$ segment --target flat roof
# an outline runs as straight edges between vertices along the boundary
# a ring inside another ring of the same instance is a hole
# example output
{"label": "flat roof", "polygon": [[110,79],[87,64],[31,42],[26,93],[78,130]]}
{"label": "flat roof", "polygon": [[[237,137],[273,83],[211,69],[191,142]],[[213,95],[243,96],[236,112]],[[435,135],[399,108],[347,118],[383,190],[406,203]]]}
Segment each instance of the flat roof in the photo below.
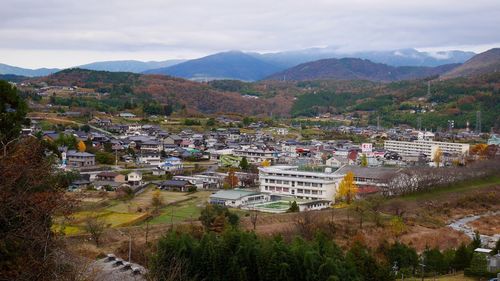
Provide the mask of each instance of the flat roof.
{"label": "flat roof", "polygon": [[239,189],[236,189],[232,190],[221,190],[217,192],[214,194],[210,195],[210,198],[217,198],[231,200],[235,200],[246,196],[257,195],[261,193],[261,192],[254,191],[250,191]]}

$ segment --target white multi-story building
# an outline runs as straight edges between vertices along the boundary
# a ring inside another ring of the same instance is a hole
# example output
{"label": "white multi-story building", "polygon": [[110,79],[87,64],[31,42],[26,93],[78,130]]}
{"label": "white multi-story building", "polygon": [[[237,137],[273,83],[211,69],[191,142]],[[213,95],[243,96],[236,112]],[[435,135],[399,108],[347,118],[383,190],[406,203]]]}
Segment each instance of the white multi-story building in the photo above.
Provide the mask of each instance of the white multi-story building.
{"label": "white multi-story building", "polygon": [[260,163],[266,160],[270,162],[270,163],[274,163],[276,161],[277,157],[277,153],[278,152],[274,151],[255,149],[236,149],[233,151],[235,156],[243,157],[247,157],[248,162],[253,163]]}
{"label": "white multi-story building", "polygon": [[335,196],[339,183],[344,176],[330,173],[326,173],[299,171],[297,166],[270,166],[272,167],[259,168],[260,191],[271,195],[284,196],[291,196],[302,199],[321,200],[327,200],[334,201]]}
{"label": "white multi-story building", "polygon": [[469,152],[470,144],[458,143],[441,142],[433,141],[419,140],[411,142],[405,141],[400,141],[388,140],[384,142],[384,147],[386,150],[396,152],[402,155],[415,155],[424,154],[432,159],[433,159],[436,152],[438,148],[445,153],[449,153],[455,155],[464,155]]}

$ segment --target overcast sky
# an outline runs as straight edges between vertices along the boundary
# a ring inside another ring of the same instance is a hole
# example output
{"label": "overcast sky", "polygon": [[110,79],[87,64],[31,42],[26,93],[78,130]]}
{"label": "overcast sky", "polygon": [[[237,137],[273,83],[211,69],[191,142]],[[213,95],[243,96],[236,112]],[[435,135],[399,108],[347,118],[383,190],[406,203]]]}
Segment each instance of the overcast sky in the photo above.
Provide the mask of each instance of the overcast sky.
{"label": "overcast sky", "polygon": [[437,50],[460,49],[479,52],[500,45],[500,0],[494,0],[310,0],[2,0],[0,12],[0,62],[25,67],[68,67],[95,61],[128,59],[147,60],[159,60],[183,58],[193,58],[224,50],[237,50],[267,52],[326,46],[333,46],[345,52],[361,50],[386,50],[402,48],[416,48],[422,50]]}

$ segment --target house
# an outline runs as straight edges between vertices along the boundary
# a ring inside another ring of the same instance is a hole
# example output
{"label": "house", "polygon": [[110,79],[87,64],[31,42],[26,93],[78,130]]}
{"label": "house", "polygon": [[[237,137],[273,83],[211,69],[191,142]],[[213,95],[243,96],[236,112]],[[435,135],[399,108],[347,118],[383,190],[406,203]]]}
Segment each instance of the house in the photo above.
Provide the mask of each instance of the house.
{"label": "house", "polygon": [[345,165],[352,164],[350,165],[354,164],[354,161],[344,156],[333,156],[326,160],[326,166],[335,168],[339,168]]}
{"label": "house", "polygon": [[183,165],[181,159],[176,157],[169,157],[162,163],[158,165],[158,168],[163,170],[166,171],[173,172],[180,171],[183,169]]}
{"label": "house", "polygon": [[87,152],[78,152],[74,150],[69,150],[66,154],[62,154],[63,158],[63,164],[65,160],[66,161],[66,165],[71,168],[81,168],[95,166],[95,155]]}
{"label": "house", "polygon": [[179,136],[173,134],[169,136],[165,138],[164,137],[163,144],[166,145],[171,145],[180,146],[183,140],[184,139]]}
{"label": "house", "polygon": [[126,118],[135,118],[136,116],[137,115],[127,112],[123,112],[119,114],[119,117]]}
{"label": "house", "polygon": [[241,189],[234,189],[232,190],[221,190],[211,195],[209,199],[210,204],[214,204],[226,206],[231,207],[238,207],[260,203],[266,202],[270,200],[270,195],[263,193],[254,191],[250,191]]}
{"label": "house", "polygon": [[196,188],[197,187],[193,185],[187,181],[183,180],[168,180],[158,183],[158,187],[163,190],[176,191],[185,192],[189,191],[194,188],[195,190]]}
{"label": "house", "polygon": [[142,173],[135,171],[128,173],[127,176],[127,181],[130,186],[138,186],[142,184]]}
{"label": "house", "polygon": [[101,172],[97,174],[95,178],[96,181],[108,181],[120,183],[124,183],[126,182],[125,175],[120,174],[115,172]]}
{"label": "house", "polygon": [[141,164],[152,165],[159,165],[161,162],[161,157],[160,152],[155,152],[151,151],[149,152],[145,152],[141,151],[137,157],[137,163]]}

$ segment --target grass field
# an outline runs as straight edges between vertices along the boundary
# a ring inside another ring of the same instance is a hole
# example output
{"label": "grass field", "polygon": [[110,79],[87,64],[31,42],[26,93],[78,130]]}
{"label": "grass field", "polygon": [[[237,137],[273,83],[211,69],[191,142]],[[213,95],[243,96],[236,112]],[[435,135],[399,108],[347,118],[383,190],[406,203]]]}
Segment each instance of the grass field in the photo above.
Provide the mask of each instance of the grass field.
{"label": "grass field", "polygon": [[[60,218],[56,220],[53,228],[57,231],[62,231],[67,235],[76,235],[84,232],[85,219],[90,216],[96,216],[104,220],[108,227],[120,227],[141,224],[148,214],[151,208],[152,197],[157,189],[150,187],[130,200],[125,201],[114,199],[106,199],[98,200],[94,198],[91,202],[85,202],[83,210],[73,213],[66,222]],[[151,222],[156,224],[165,223],[170,223],[173,211],[173,222],[185,221],[192,218],[197,219],[203,206],[206,204],[208,197],[211,193],[206,191],[202,191],[191,194],[178,192],[159,191],[163,202],[166,206],[161,211],[160,215],[154,218]],[[98,202],[101,204],[94,204]]]}
{"label": "grass field", "polygon": [[403,199],[408,200],[430,199],[435,198],[441,195],[449,193],[456,193],[468,191],[482,188],[500,184],[500,176],[493,176],[487,178],[481,179],[477,179],[463,182],[449,186],[437,188],[433,190],[419,193],[411,194],[402,197]]}
{"label": "grass field", "polygon": [[189,195],[191,199],[181,202],[172,204],[161,209],[160,215],[152,219],[151,222],[153,224],[170,223],[181,222],[179,221],[197,220],[211,193],[207,191],[200,191]]}

